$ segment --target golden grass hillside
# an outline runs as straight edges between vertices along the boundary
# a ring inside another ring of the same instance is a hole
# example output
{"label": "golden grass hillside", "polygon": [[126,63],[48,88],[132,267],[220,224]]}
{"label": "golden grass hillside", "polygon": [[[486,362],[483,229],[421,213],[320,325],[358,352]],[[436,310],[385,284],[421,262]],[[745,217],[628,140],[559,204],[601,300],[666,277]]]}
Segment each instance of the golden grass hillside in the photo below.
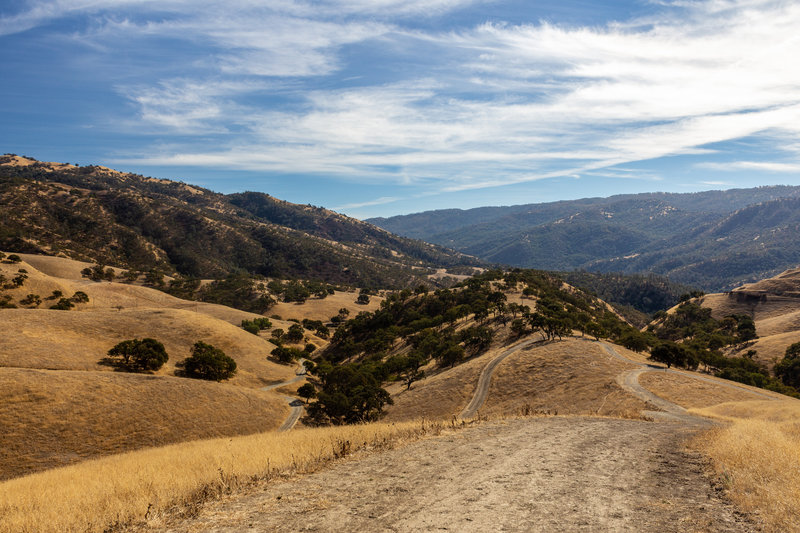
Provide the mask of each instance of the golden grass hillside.
{"label": "golden grass hillside", "polygon": [[439,434],[442,426],[411,422],[402,424],[375,424],[306,429],[283,433],[265,433],[242,437],[197,441],[135,452],[86,462],[0,483],[0,533],[101,532],[115,525],[158,523],[161,517],[173,507],[188,508],[213,495],[282,473],[311,470],[327,461],[360,449],[385,448],[429,434]]}
{"label": "golden grass hillside", "polygon": [[770,367],[783,358],[786,348],[796,342],[800,342],[800,269],[793,269],[771,278],[737,288],[729,293],[710,294],[700,298],[698,304],[712,309],[712,316],[718,320],[728,315],[741,314],[753,317],[759,339],[738,348],[727,355],[740,356],[750,350],[756,350],[755,360]]}
{"label": "golden grass hillside", "polygon": [[278,395],[224,384],[196,380],[121,373],[0,368],[0,458],[0,479],[18,476],[83,460],[137,449],[196,439],[247,434],[277,429],[289,413],[288,405]]}
{"label": "golden grass hillside", "polygon": [[791,398],[778,401],[757,401],[726,403],[703,409],[693,409],[695,413],[725,421],[727,424],[708,433],[696,441],[695,445],[712,458],[718,475],[723,479],[730,491],[730,496],[739,508],[760,518],[763,524],[763,530],[770,533],[797,531],[800,523],[800,422],[800,401]]}
{"label": "golden grass hillside", "polygon": [[274,346],[265,340],[229,323],[202,314],[181,310],[144,308],[144,309],[61,311],[42,309],[0,309],[0,366],[31,368],[89,370],[113,370],[99,364],[112,346],[125,339],[151,337],[163,342],[171,359],[158,374],[174,374],[176,364],[190,355],[190,349],[196,341],[201,340],[219,348],[237,361],[237,374],[230,382],[250,387],[259,387],[291,378],[295,374],[290,367],[269,362],[267,357]]}
{"label": "golden grass hillside", "polygon": [[89,297],[89,302],[78,306],[76,310],[99,309],[115,309],[165,308],[190,310],[235,324],[240,324],[242,320],[257,317],[257,315],[220,305],[179,299],[156,289],[131,284],[104,282],[94,282],[81,277],[80,271],[91,264],[63,258],[28,254],[17,254],[24,260],[19,264],[0,263],[0,272],[10,279],[21,269],[27,270],[27,278],[22,287],[6,291],[20,307],[34,307],[24,305],[19,302],[29,294],[38,294],[44,301],[37,307],[45,309],[54,304],[57,299],[48,299],[54,290],[60,290],[65,297],[70,297],[77,291],[84,291]]}
{"label": "golden grass hillside", "polygon": [[[616,377],[626,370],[637,367],[632,364],[627,364],[608,355],[599,343],[577,338],[566,338],[561,341],[534,344],[511,355],[498,366],[491,384],[487,401],[480,413],[492,416],[524,410],[543,411],[561,414],[582,414],[639,418],[641,411],[647,408],[645,403],[622,389],[616,382]],[[625,348],[615,347],[620,352],[626,352]]]}
{"label": "golden grass hillside", "polygon": [[335,291],[334,295],[329,295],[323,299],[311,298],[302,303],[290,302],[279,302],[267,313],[271,315],[277,315],[284,319],[301,319],[320,320],[326,323],[332,317],[337,315],[341,308],[348,309],[351,318],[363,311],[372,312],[380,308],[380,304],[383,298],[379,296],[370,296],[370,302],[364,305],[355,303],[359,292]]}

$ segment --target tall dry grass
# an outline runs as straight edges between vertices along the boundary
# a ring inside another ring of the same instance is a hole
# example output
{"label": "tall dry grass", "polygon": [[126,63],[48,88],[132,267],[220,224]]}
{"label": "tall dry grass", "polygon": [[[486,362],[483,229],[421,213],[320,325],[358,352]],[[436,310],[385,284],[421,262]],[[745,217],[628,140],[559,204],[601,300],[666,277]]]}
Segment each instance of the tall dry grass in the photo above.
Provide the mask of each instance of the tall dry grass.
{"label": "tall dry grass", "polygon": [[700,449],[712,458],[717,472],[729,488],[731,497],[740,509],[758,516],[767,532],[800,531],[800,402],[793,400],[779,401],[757,401],[728,403],[692,411],[702,415],[727,421],[727,425],[713,430],[700,438],[696,443]]}
{"label": "tall dry grass", "polygon": [[302,429],[286,433],[266,433],[242,437],[197,441],[133,452],[86,462],[0,483],[0,533],[102,531],[121,526],[160,519],[167,513],[190,509],[204,500],[232,489],[288,472],[307,471],[323,463],[360,449],[388,447],[442,430],[442,424],[416,421],[389,425],[384,423],[353,426]]}

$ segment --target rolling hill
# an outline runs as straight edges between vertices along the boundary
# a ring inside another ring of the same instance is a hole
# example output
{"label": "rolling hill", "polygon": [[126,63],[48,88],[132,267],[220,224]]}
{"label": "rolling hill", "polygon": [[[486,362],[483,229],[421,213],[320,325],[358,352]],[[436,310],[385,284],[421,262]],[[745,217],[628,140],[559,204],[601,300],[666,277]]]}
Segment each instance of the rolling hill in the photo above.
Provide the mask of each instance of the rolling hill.
{"label": "rolling hill", "polygon": [[388,218],[375,218],[368,221],[393,232],[450,247],[489,261],[522,267],[555,270],[585,269],[598,272],[655,273],[669,277],[672,281],[711,290],[723,290],[770,276],[800,263],[800,246],[795,237],[800,227],[800,187],[775,186],[745,189],[684,194],[650,193],[516,206],[434,211]]}
{"label": "rolling hill", "polygon": [[391,234],[372,225],[318,207],[288,203],[265,194],[252,192],[224,195],[183,183],[118,172],[104,167],[46,163],[14,155],[0,156],[0,249],[18,252],[42,253],[145,271],[156,269],[168,275],[176,274],[198,278],[222,278],[235,272],[282,278],[299,277],[355,286],[400,287],[421,282],[441,268],[479,265],[477,259],[437,246]]}

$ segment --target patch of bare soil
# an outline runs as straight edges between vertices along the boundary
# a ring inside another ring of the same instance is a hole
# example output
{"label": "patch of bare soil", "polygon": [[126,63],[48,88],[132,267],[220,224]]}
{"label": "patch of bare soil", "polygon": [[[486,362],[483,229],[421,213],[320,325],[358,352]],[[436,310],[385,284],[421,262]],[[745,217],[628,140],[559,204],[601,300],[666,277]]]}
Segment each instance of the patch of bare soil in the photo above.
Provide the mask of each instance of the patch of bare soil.
{"label": "patch of bare soil", "polygon": [[588,531],[727,532],[756,530],[733,510],[706,478],[706,461],[699,455],[685,450],[683,442],[697,427],[667,423],[591,418],[555,417],[514,420],[483,425],[346,462],[315,474],[255,488],[248,494],[229,497],[204,507],[195,518],[165,524],[151,518],[147,531],[425,531],[444,530],[467,531]]}

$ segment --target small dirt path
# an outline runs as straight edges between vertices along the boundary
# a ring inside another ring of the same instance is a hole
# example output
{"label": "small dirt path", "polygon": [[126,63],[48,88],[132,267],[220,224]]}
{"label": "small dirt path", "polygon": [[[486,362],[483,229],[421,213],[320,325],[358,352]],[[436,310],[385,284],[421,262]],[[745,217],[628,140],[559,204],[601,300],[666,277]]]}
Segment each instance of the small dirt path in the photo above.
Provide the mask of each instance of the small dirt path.
{"label": "small dirt path", "polygon": [[259,531],[292,532],[403,532],[436,531],[483,532],[489,531],[540,532],[576,531],[697,532],[738,532],[754,530],[723,501],[704,475],[706,465],[702,456],[685,451],[682,442],[694,430],[683,424],[580,417],[555,417],[514,420],[488,424],[417,442],[398,449],[345,461],[316,474],[263,486],[249,494],[228,498],[205,507],[196,518],[152,529],[173,532],[209,531],[220,532]]}
{"label": "small dirt path", "polygon": [[685,413],[685,409],[660,398],[638,384],[638,376],[647,371],[654,371],[665,372],[681,376],[685,378],[706,382],[719,386],[731,389],[744,391],[757,396],[772,400],[778,399],[770,394],[761,392],[733,383],[692,374],[632,360],[618,353],[613,346],[605,342],[601,342],[602,347],[610,356],[628,363],[639,365],[640,368],[621,375],[618,379],[618,383],[641,398],[657,405],[666,412],[674,412],[669,408],[665,408],[667,404],[679,410],[674,414]]}
{"label": "small dirt path", "polygon": [[474,417],[475,415],[485,402],[487,398],[492,376],[498,365],[509,356],[518,351],[534,343],[534,339],[528,339],[517,344],[506,350],[489,362],[484,368],[480,374],[476,389],[470,402],[462,411],[458,417],[464,419]]}
{"label": "small dirt path", "polygon": [[[708,481],[706,458],[685,449],[685,440],[711,423],[706,419],[688,414],[684,409],[651,393],[638,383],[638,376],[650,367],[625,358],[603,342],[609,355],[641,366],[621,373],[617,380],[628,391],[662,410],[651,413],[658,422],[582,417],[530,418],[491,423],[410,444],[401,448],[345,460],[328,469],[307,476],[267,485],[207,505],[195,518],[154,526],[147,531],[176,532],[206,531],[223,532],[256,531],[295,532],[409,532],[451,530],[462,532],[508,531],[530,532],[593,531],[680,532],[750,532],[758,530],[735,510]],[[462,417],[484,404],[492,372],[507,356],[532,342],[523,342],[501,353],[485,367],[473,398]]]}
{"label": "small dirt path", "polygon": [[[283,396],[284,400],[290,405],[290,411],[289,415],[279,428],[279,432],[289,431],[294,427],[304,411],[304,405],[302,401],[297,398],[290,396]],[[263,387],[259,390],[267,391],[276,389],[285,386],[299,382],[306,377],[307,371],[305,365],[305,360],[300,360],[295,377],[283,382],[278,383]]]}

